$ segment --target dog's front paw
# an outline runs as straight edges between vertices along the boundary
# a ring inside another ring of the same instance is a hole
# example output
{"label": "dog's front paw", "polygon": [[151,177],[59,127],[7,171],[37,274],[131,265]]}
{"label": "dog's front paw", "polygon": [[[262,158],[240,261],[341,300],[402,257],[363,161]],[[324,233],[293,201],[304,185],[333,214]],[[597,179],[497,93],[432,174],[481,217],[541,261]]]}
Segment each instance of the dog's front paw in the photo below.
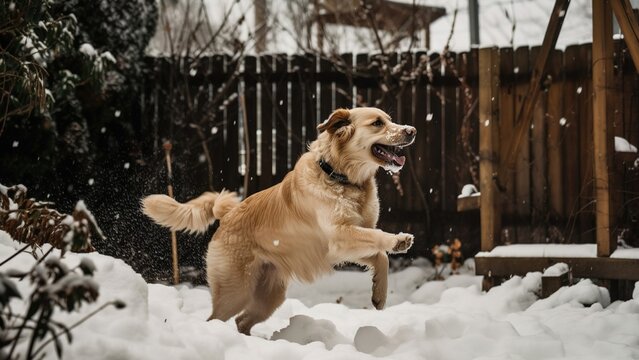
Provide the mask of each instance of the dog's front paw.
{"label": "dog's front paw", "polygon": [[411,247],[413,243],[414,237],[412,234],[400,233],[396,235],[397,240],[392,250],[392,253],[403,253],[407,252],[410,247]]}

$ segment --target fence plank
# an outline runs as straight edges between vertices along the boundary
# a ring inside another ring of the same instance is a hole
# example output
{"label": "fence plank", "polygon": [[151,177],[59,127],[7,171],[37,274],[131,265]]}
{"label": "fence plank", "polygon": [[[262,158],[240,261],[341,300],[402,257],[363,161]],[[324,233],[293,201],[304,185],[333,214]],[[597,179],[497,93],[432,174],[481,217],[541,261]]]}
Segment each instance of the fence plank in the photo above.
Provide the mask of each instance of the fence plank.
{"label": "fence plank", "polygon": [[225,71],[227,76],[225,80],[230,83],[229,89],[224,95],[226,105],[225,110],[226,137],[225,142],[226,158],[224,179],[227,187],[232,190],[239,190],[242,185],[239,172],[239,123],[238,119],[239,113],[238,88],[239,82],[237,79],[232,79],[233,74],[237,68],[237,61],[233,61],[232,57],[227,55],[225,58]]}
{"label": "fence plank", "polygon": [[[402,176],[396,177],[404,191],[397,194],[399,199],[397,206],[397,210],[413,211],[419,208],[420,198],[421,196],[418,190],[414,188],[415,171],[414,154],[414,147],[412,146],[404,150],[409,162],[399,174]],[[399,123],[414,126],[414,114],[412,110],[413,94],[412,82],[405,81],[397,96],[398,111],[395,121]],[[409,77],[413,67],[412,53],[403,52],[400,56],[400,63],[402,70],[402,74],[407,78]],[[406,231],[413,231],[411,228]]]}
{"label": "fence plank", "polygon": [[275,145],[276,151],[276,171],[272,179],[277,182],[281,181],[288,171],[288,144],[289,140],[288,117],[288,60],[286,54],[277,54],[275,61],[275,71],[274,75],[276,80],[275,85],[275,118],[274,125],[276,133],[276,141]]}
{"label": "fence plank", "polygon": [[[425,199],[420,199],[418,208],[424,213],[424,219],[426,231],[430,231],[431,218],[431,213],[430,208],[433,204],[435,199],[435,190],[429,182],[431,177],[429,168],[425,158],[426,140],[429,136],[427,127],[432,118],[428,113],[425,104],[427,103],[426,80],[423,76],[418,75],[416,80],[412,86],[412,113],[413,125],[417,131],[417,137],[415,142],[411,147],[412,153],[412,161],[415,172],[415,180]],[[414,63],[417,68],[423,68],[428,60],[425,52],[417,52],[415,55]],[[408,194],[408,196],[413,196],[413,194]]]}
{"label": "fence plank", "polygon": [[[442,86],[443,104],[442,133],[442,159],[442,177],[444,181],[442,189],[442,203],[447,212],[453,214],[457,205],[457,196],[460,191],[458,180],[456,158],[457,160],[457,145],[458,123],[460,117],[457,113],[457,88],[453,86]],[[452,226],[447,226],[448,234],[444,237],[448,240],[453,240],[456,236],[453,232],[457,233],[457,228]],[[455,53],[443,54],[442,61],[446,64],[453,61],[456,57]],[[443,76],[448,79],[455,79],[450,68],[446,65]]]}
{"label": "fence plank", "polygon": [[[425,152],[424,156],[429,170],[429,178],[427,182],[427,188],[431,189],[439,195],[437,208],[444,212],[451,212],[456,210],[456,203],[453,209],[445,206],[450,206],[450,203],[445,203],[447,185],[443,176],[442,162],[443,140],[441,137],[444,130],[442,123],[445,121],[442,106],[442,87],[438,85],[441,81],[441,68],[438,66],[431,66],[427,71],[427,78],[428,82],[427,89],[428,97],[427,108],[428,116],[432,119],[426,123],[426,127],[427,135]],[[441,56],[437,53],[432,53],[428,55],[431,64]]]}
{"label": "fence plank", "polygon": [[578,227],[579,195],[581,187],[576,184],[581,184],[579,156],[579,147],[580,109],[577,105],[577,90],[581,85],[578,81],[580,64],[583,60],[579,58],[579,46],[570,46],[566,48],[564,55],[564,63],[566,75],[563,94],[565,103],[564,110],[564,116],[566,120],[564,127],[564,140],[562,144],[565,164],[565,171],[563,179],[564,197],[564,205],[567,218],[567,222],[564,236],[567,242],[575,243],[580,242],[580,233]]}
{"label": "fence plank", "polygon": [[[542,93],[537,97],[537,101],[533,109],[531,125],[531,181],[532,185],[531,204],[532,242],[537,243],[541,243],[546,242],[546,228],[548,208],[547,205],[547,168],[546,125],[545,116],[547,105],[547,92],[542,88]],[[532,47],[530,54],[531,63],[535,63],[540,51],[540,47]],[[546,74],[543,74],[544,82],[547,82]]]}
{"label": "fence plank", "polygon": [[[320,121],[323,121],[328,118],[331,113],[335,108],[335,104],[333,102],[333,91],[332,86],[333,82],[330,76],[323,76],[318,79],[320,88],[319,100],[320,102],[319,106],[320,112]],[[329,60],[323,57],[321,57],[319,66],[321,74],[330,74],[332,66]]]}
{"label": "fence plank", "polygon": [[290,127],[291,141],[290,168],[292,168],[297,160],[303,152],[303,148],[304,100],[304,91],[305,83],[304,79],[305,59],[304,55],[293,55],[289,60],[289,67],[292,75],[292,79],[290,84],[291,88],[289,109],[290,107]]}
{"label": "fence plank", "polygon": [[259,60],[260,62],[260,94],[261,142],[260,146],[261,152],[261,173],[259,179],[259,188],[264,189],[270,187],[273,182],[273,157],[274,151],[273,132],[275,116],[274,112],[277,105],[272,83],[271,77],[274,73],[275,67],[273,55],[262,55]]}
{"label": "fence plank", "polygon": [[581,64],[580,71],[581,84],[582,90],[577,96],[577,103],[580,108],[580,132],[579,136],[580,150],[581,191],[579,211],[579,229],[582,243],[595,243],[595,237],[594,206],[593,155],[592,147],[593,141],[593,124],[592,120],[593,112],[593,96],[591,74],[592,74],[591,59],[591,44],[579,45],[579,60]]}
{"label": "fence plank", "polygon": [[[352,76],[353,68],[353,55],[349,53],[341,55],[341,60],[345,75],[338,76],[335,82],[335,108],[345,108],[349,109],[353,107],[353,100],[352,95],[353,89],[353,85],[349,76]],[[338,69],[334,70],[339,73]]]}
{"label": "fence plank", "polygon": [[304,118],[304,140],[302,152],[305,152],[307,145],[317,137],[317,132],[316,128],[319,123],[319,119],[316,114],[317,102],[318,97],[316,83],[316,77],[317,56],[311,54],[307,54],[304,59],[304,85],[303,89],[304,99],[304,110],[303,114]]}
{"label": "fence plank", "polygon": [[[515,90],[516,88],[514,68],[514,56],[512,48],[502,48],[500,51],[500,73],[501,81],[499,101],[499,116],[500,136],[504,139],[510,139],[513,135],[514,124],[516,116],[515,102],[516,94]],[[501,242],[509,245],[516,237],[516,233],[513,226],[512,221],[515,214],[516,205],[514,173],[511,169],[506,169],[506,173],[499,175],[506,187],[503,196],[503,218],[504,216]],[[506,159],[507,147],[502,143],[500,149],[500,159]]]}
{"label": "fence plank", "polygon": [[[517,155],[515,178],[516,212],[517,232],[517,243],[530,243],[531,233],[530,223],[531,207],[530,156],[530,136],[528,132],[521,140],[518,154]],[[529,48],[525,47],[520,47],[515,52],[515,70],[517,82],[516,95],[516,105],[515,109],[521,109],[522,104],[528,91],[530,72],[530,67]]]}
{"label": "fence plank", "polygon": [[[548,150],[548,185],[550,220],[550,226],[556,229],[566,215],[564,204],[564,189],[562,181],[564,160],[562,151],[563,131],[566,120],[563,113],[564,85],[563,56],[560,50],[554,50],[550,56],[549,71],[552,81],[549,87],[548,92],[546,119],[548,126],[547,142]],[[561,242],[561,237],[559,231],[549,231],[549,235],[551,242]]]}
{"label": "fence plank", "polygon": [[248,139],[249,148],[245,150],[248,156],[244,157],[249,161],[244,171],[248,171],[248,185],[247,194],[250,195],[258,191],[259,178],[257,174],[261,164],[257,163],[257,132],[258,128],[257,123],[257,60],[255,56],[244,56],[244,85],[243,94],[245,101],[246,109],[241,109],[247,111],[242,120],[246,119],[247,123],[246,127],[247,131],[241,131]]}
{"label": "fence plank", "polygon": [[209,102],[210,110],[214,117],[210,129],[207,129],[207,134],[211,134],[212,139],[211,150],[211,158],[214,170],[213,177],[214,190],[220,190],[225,188],[224,173],[226,162],[224,151],[224,130],[225,126],[224,121],[224,111],[220,109],[218,104],[215,100],[224,84],[222,80],[224,76],[224,56],[220,55],[216,55],[210,58],[210,70],[208,75],[210,84],[209,93]]}

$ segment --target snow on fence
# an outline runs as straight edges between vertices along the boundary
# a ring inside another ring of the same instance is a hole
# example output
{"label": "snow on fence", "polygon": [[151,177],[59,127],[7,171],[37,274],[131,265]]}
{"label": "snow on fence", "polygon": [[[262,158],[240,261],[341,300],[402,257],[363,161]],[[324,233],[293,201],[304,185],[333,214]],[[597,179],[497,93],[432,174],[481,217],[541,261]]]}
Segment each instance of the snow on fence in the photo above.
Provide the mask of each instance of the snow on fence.
{"label": "snow on fence", "polygon": [[[414,251],[422,254],[434,244],[460,237],[468,257],[479,249],[479,215],[475,212],[457,213],[457,198],[464,184],[477,184],[478,126],[487,126],[478,116],[476,101],[478,97],[478,51],[471,51],[447,56],[451,66],[442,65],[437,54],[415,53],[389,54],[391,80],[380,77],[376,55],[344,54],[339,61],[331,61],[310,55],[244,57],[240,68],[230,56],[212,56],[178,69],[164,58],[149,59],[155,69],[147,79],[139,106],[141,132],[151,134],[144,145],[147,152],[158,151],[162,138],[196,137],[195,131],[178,134],[174,122],[176,110],[171,108],[171,90],[179,80],[187,82],[193,93],[180,93],[179,103],[202,119],[197,126],[208,147],[209,155],[203,155],[198,146],[190,146],[188,155],[193,167],[189,186],[206,190],[207,166],[212,168],[211,187],[239,189],[248,170],[248,194],[264,189],[281,180],[316,135],[315,127],[335,108],[369,105],[382,107],[398,122],[415,126],[419,130],[416,144],[408,150],[408,165],[400,175],[403,197],[390,176],[379,175],[381,205],[380,226],[390,231],[408,231],[418,235]],[[594,243],[594,215],[592,173],[592,109],[591,44],[571,46],[551,54],[550,72],[534,114],[534,120],[517,161],[517,168],[506,194],[502,239],[508,243],[525,242]],[[512,132],[515,114],[525,95],[538,48],[500,49],[501,68],[499,106],[501,134]],[[633,144],[639,144],[639,89],[637,76],[623,43],[616,41],[614,87],[620,96],[614,97],[615,117],[613,131]],[[629,221],[634,213],[632,199],[639,190],[637,172],[633,165],[635,157],[620,156],[617,179],[622,190],[615,193],[617,204],[625,204],[619,216]],[[414,64],[427,55],[432,66],[416,72]],[[245,99],[247,127],[243,123],[241,96]],[[396,89],[384,96],[385,89],[400,84]],[[212,99],[223,99],[211,107]],[[180,152],[179,140],[175,146],[176,154]],[[250,133],[245,144],[244,129]]]}

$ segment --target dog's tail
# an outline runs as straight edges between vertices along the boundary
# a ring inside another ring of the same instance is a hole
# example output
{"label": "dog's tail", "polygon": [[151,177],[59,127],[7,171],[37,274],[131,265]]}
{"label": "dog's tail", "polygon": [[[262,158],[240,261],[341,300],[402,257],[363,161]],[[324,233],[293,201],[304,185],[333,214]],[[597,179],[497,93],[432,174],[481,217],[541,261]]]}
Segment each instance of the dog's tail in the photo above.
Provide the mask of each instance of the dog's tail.
{"label": "dog's tail", "polygon": [[148,196],[142,200],[142,211],[157,223],[163,226],[168,227],[172,230],[186,230],[190,232],[205,232],[208,226],[217,219],[221,219],[231,210],[239,204],[240,200],[236,193],[223,190],[221,193],[213,192],[207,192],[183,204],[166,195],[157,194]]}

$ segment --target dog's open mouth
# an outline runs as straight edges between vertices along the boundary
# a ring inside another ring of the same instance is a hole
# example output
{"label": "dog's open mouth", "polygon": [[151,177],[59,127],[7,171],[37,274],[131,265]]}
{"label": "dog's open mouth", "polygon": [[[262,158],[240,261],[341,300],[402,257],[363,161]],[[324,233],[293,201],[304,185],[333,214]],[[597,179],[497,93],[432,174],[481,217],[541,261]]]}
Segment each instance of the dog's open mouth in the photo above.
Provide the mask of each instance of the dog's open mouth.
{"label": "dog's open mouth", "polygon": [[390,165],[401,167],[405,164],[405,156],[399,156],[398,154],[404,146],[392,146],[380,144],[374,144],[372,147],[372,152],[375,157]]}

